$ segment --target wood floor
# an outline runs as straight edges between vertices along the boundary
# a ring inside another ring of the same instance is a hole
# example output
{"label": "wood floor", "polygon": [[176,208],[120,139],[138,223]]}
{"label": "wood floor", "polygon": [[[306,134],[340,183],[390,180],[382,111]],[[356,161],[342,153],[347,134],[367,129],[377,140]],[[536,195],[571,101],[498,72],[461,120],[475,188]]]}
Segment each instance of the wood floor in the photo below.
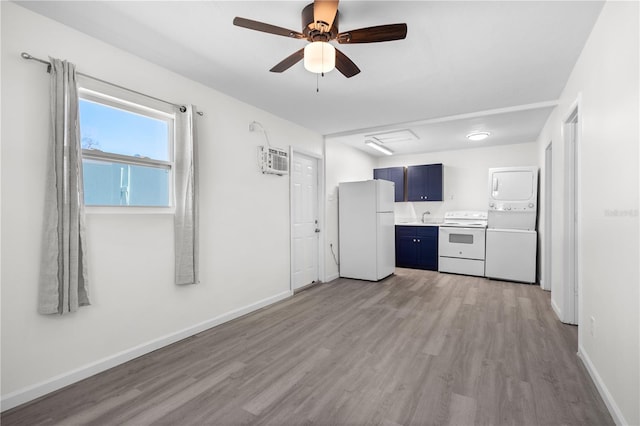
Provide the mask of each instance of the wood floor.
{"label": "wood floor", "polygon": [[533,286],[425,271],[398,269],[395,275],[379,283],[340,279],[308,289],[287,300],[152,353],[2,414],[2,425],[110,425],[114,424],[217,425],[237,424],[270,425],[593,425],[615,424],[577,357],[577,328],[559,323],[550,309],[549,294]]}

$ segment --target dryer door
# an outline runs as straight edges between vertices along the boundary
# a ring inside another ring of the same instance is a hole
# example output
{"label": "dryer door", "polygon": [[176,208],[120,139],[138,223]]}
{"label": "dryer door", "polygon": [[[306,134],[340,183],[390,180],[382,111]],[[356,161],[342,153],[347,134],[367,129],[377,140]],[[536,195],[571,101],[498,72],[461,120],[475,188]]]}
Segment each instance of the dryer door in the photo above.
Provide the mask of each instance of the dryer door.
{"label": "dryer door", "polygon": [[490,199],[495,201],[516,202],[528,202],[535,199],[537,194],[537,169],[527,168],[500,168],[496,169],[490,169],[489,178],[489,191]]}

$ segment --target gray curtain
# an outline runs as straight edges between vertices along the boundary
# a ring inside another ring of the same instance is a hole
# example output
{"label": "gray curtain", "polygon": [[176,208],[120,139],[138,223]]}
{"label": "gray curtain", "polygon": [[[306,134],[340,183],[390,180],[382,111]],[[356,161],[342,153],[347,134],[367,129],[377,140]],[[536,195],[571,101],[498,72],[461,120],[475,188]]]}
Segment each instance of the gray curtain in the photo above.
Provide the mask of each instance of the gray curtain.
{"label": "gray curtain", "polygon": [[43,314],[64,314],[76,311],[79,306],[89,305],[86,254],[86,246],[81,154],[78,114],[78,99],[75,66],[68,62],[50,58],[50,91],[51,121],[49,155],[48,160],[43,233],[42,260],[40,275],[38,311]]}
{"label": "gray curtain", "polygon": [[196,109],[192,106],[187,106],[187,110],[179,116],[179,130],[175,152],[175,197],[176,203],[174,221],[175,263],[175,281],[177,285],[194,284],[199,283],[198,213],[197,160],[197,147],[196,126],[194,114]]}

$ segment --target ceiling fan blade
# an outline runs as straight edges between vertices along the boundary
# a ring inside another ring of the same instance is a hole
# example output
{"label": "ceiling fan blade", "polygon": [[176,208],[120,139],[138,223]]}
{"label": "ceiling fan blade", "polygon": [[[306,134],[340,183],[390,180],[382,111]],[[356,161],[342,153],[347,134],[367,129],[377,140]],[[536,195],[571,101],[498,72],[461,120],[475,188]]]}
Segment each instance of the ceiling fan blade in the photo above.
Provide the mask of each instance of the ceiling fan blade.
{"label": "ceiling fan blade", "polygon": [[314,0],[314,21],[316,24],[316,29],[317,29],[323,32],[328,32],[332,26],[335,18],[338,11],[338,0]]}
{"label": "ceiling fan blade", "polygon": [[336,48],[336,61],[335,66],[345,77],[349,78],[361,72],[355,63],[349,59],[346,55]]}
{"label": "ceiling fan blade", "polygon": [[294,38],[299,39],[305,38],[305,36],[300,32],[284,28],[261,22],[239,17],[234,17],[233,24],[237,26],[249,29],[263,32],[271,34]]}
{"label": "ceiling fan blade", "polygon": [[269,70],[272,72],[280,73],[286,70],[304,58],[304,48],[303,48],[289,56]]}
{"label": "ceiling fan blade", "polygon": [[394,24],[377,26],[359,29],[348,31],[338,34],[337,41],[341,44],[368,43],[390,41],[404,39],[407,33],[407,26],[405,22],[400,24]]}

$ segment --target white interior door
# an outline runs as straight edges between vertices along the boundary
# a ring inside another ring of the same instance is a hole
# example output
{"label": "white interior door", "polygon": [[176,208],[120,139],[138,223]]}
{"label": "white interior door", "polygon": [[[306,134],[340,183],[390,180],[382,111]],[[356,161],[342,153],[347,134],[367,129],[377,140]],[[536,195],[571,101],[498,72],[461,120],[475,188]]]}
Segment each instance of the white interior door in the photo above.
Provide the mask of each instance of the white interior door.
{"label": "white interior door", "polygon": [[319,272],[319,262],[318,255],[319,243],[318,186],[318,159],[299,153],[293,152],[291,169],[292,207],[292,252],[291,256],[292,268],[292,286],[293,290],[306,286],[318,280]]}

